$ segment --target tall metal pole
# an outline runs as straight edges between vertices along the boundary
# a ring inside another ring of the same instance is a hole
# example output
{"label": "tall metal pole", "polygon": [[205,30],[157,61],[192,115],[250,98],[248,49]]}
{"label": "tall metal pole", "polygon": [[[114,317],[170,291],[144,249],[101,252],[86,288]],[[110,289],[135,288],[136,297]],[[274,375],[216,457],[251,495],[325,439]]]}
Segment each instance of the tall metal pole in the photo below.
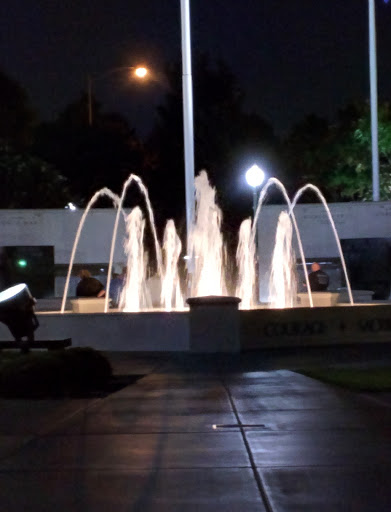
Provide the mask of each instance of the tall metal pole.
{"label": "tall metal pole", "polygon": [[190,19],[190,13],[189,0],[181,0],[181,22],[182,44],[182,77],[183,99],[183,119],[184,141],[185,184],[186,208],[187,249],[189,244],[190,229],[193,221],[195,205],[194,178],[194,142],[193,119],[193,102],[192,79],[191,56]]}
{"label": "tall metal pole", "polygon": [[370,78],[370,94],[371,116],[371,129],[372,151],[372,185],[373,201],[379,201],[379,160],[378,137],[378,110],[377,87],[377,69],[376,46],[375,10],[375,0],[368,0],[369,24],[369,56]]}

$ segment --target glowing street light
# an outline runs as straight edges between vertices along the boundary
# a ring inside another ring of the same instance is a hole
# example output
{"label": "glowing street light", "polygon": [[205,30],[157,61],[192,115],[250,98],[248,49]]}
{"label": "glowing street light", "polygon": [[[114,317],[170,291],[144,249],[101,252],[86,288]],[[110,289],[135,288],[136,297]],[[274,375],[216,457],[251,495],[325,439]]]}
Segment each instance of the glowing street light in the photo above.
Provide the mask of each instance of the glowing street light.
{"label": "glowing street light", "polygon": [[130,73],[130,77],[134,76],[138,79],[144,79],[148,74],[148,69],[143,66],[127,66],[125,67],[121,67],[113,68],[97,76],[92,77],[91,74],[88,74],[87,79],[87,88],[88,110],[88,123],[91,127],[93,123],[92,100],[92,82],[117,72],[122,72],[127,69]]}
{"label": "glowing street light", "polygon": [[139,78],[143,78],[148,74],[148,70],[144,67],[137,67],[134,72],[134,75],[138,77]]}
{"label": "glowing street light", "polygon": [[264,171],[258,166],[255,164],[247,170],[245,177],[246,177],[247,184],[253,188],[253,214],[255,218],[255,212],[256,212],[258,196],[258,190],[260,186],[264,181],[265,175]]}

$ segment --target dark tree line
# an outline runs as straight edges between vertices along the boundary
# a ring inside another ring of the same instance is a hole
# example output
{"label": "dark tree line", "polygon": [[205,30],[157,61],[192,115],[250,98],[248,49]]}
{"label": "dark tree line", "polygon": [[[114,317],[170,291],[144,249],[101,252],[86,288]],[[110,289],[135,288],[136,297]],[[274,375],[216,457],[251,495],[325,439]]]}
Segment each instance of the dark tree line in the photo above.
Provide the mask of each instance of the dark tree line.
{"label": "dark tree line", "polygon": [[[251,214],[251,192],[244,181],[244,172],[256,161],[261,162],[269,168],[276,158],[277,139],[274,135],[272,126],[256,114],[248,114],[243,107],[244,95],[235,77],[223,62],[211,63],[206,55],[196,57],[194,64],[194,131],[195,165],[196,173],[203,169],[207,170],[211,183],[216,187],[218,200],[228,223]],[[180,62],[167,67],[166,72],[170,88],[164,102],[158,109],[158,120],[148,142],[148,149],[154,156],[147,177],[152,196],[157,202],[161,193],[169,198],[176,197],[177,201],[169,200],[163,206],[163,213],[165,217],[183,218],[185,191],[183,152],[182,90]]]}
{"label": "dark tree line", "polygon": [[[39,123],[25,90],[4,73],[0,73],[0,171],[3,193],[0,200],[1,208],[62,207],[70,200],[82,207],[99,188],[106,186],[119,194],[124,181],[131,172],[138,174],[148,187],[159,225],[173,217],[179,226],[183,226],[185,209],[181,66],[179,62],[168,64],[165,73],[170,88],[157,110],[157,121],[149,137],[143,141],[122,114],[106,112],[94,98],[94,123],[89,127],[86,112],[87,100],[83,94],[61,112],[52,123]],[[352,104],[341,109],[333,123],[312,114],[293,127],[286,138],[280,139],[274,134],[272,125],[257,114],[247,112],[244,107],[244,95],[235,76],[222,61],[213,62],[205,55],[199,55],[194,61],[194,124],[196,172],[206,169],[212,183],[217,189],[219,203],[223,210],[226,224],[236,229],[239,221],[251,214],[251,192],[244,180],[245,170],[255,161],[266,168],[269,176],[280,178],[292,193],[305,183],[311,182],[320,187],[330,201],[365,200],[371,198],[371,159],[369,106],[365,103]],[[391,199],[391,108],[386,102],[379,107],[379,142],[381,177],[381,199]],[[129,196],[128,207],[141,198],[135,189]]]}

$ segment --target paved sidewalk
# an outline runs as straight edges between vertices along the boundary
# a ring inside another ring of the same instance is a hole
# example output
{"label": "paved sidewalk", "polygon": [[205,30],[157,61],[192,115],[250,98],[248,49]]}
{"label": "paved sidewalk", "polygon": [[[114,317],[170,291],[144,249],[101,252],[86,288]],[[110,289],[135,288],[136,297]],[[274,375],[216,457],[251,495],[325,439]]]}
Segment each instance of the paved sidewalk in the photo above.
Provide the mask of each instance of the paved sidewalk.
{"label": "paved sidewalk", "polygon": [[250,512],[254,511],[297,512],[309,511],[318,512],[389,512],[391,505],[391,409],[389,402],[340,390],[287,370],[253,371],[217,371],[214,362],[200,371],[200,365],[166,356],[112,356],[116,373],[138,375],[138,381],[102,399],[38,401],[0,400],[0,504],[4,512],[25,511],[81,511],[133,511],[148,512],[177,511]]}

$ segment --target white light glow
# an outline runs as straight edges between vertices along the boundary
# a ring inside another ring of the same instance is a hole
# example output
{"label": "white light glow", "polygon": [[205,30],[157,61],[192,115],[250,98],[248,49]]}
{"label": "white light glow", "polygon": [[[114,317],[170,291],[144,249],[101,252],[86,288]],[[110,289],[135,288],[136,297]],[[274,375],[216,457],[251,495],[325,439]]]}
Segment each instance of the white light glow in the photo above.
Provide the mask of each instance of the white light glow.
{"label": "white light glow", "polygon": [[225,281],[224,264],[226,252],[221,229],[222,213],[215,200],[216,192],[215,188],[210,185],[206,171],[202,170],[195,180],[196,201],[195,206],[195,220],[191,230],[188,245],[189,253],[194,256],[194,264],[193,279],[190,292],[192,297],[214,295],[219,296],[227,294],[227,287]]}
{"label": "white light glow", "polygon": [[5,290],[0,293],[0,302],[3,302],[19,294],[22,290],[26,288],[28,286],[24,283],[22,283],[9,288]]}
{"label": "white light glow", "polygon": [[143,78],[147,75],[148,71],[145,67],[137,67],[135,71],[135,75],[139,78]]}
{"label": "white light glow", "polygon": [[264,171],[255,164],[246,172],[246,179],[248,184],[253,188],[258,187],[263,183],[265,176],[265,175]]}

